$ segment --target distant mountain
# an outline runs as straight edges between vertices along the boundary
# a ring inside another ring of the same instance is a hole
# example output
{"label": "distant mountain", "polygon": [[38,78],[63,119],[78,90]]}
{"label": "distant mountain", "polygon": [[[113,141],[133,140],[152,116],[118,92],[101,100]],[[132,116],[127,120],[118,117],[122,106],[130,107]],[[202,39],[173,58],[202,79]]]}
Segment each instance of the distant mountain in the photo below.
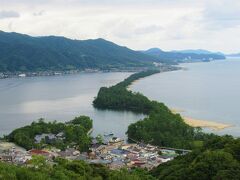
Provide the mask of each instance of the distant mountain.
{"label": "distant mountain", "polygon": [[225,55],[223,53],[219,52],[212,52],[207,50],[201,49],[190,49],[186,50],[175,50],[170,52],[177,52],[187,54],[214,54]]}
{"label": "distant mountain", "polygon": [[142,51],[143,53],[152,55],[156,56],[162,53],[166,53],[164,51],[158,48],[152,48],[145,51]]}
{"label": "distant mountain", "polygon": [[240,53],[235,53],[237,54],[228,54],[225,56],[230,57],[240,57]]}
{"label": "distant mountain", "polygon": [[7,33],[0,30],[0,72],[30,71],[53,70],[62,70],[83,69],[92,68],[105,69],[118,68],[151,66],[154,61],[161,61],[159,58],[135,51],[102,39],[88,40],[74,40],[63,37],[52,36],[42,37],[32,37],[27,35],[15,33]]}
{"label": "distant mountain", "polygon": [[174,51],[164,51],[158,48],[152,48],[150,49],[142,52],[148,55],[152,55],[153,56],[163,60],[167,60],[173,62],[181,62],[185,61],[189,62],[194,61],[205,61],[221,59],[225,59],[225,57],[223,54],[210,52],[211,51],[201,50],[192,50]]}

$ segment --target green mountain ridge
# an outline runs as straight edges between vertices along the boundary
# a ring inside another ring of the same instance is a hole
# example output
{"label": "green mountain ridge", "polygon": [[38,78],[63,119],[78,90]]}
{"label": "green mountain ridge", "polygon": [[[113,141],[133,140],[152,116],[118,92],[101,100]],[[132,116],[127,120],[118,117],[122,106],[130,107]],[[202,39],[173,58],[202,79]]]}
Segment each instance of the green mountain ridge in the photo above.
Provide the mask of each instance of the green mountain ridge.
{"label": "green mountain ridge", "polygon": [[133,67],[140,67],[153,66],[152,63],[156,61],[160,61],[160,59],[155,57],[138,52],[102,39],[84,40],[74,40],[63,37],[55,36],[32,37],[24,34],[14,33],[7,33],[0,30],[0,72],[31,71],[60,70],[85,69],[89,68],[104,69]]}

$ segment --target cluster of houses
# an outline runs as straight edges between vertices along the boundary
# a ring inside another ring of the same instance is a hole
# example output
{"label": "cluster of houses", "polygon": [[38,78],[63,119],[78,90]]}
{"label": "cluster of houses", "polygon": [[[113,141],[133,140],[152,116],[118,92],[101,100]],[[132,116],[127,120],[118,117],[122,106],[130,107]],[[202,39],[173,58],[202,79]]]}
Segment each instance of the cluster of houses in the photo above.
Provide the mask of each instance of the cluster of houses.
{"label": "cluster of houses", "polygon": [[[107,72],[135,72],[144,71],[148,69],[148,67],[124,67],[123,69],[115,68],[104,69],[104,70],[99,69],[95,69],[87,68],[83,70],[81,69],[60,71],[47,71],[29,72],[0,72],[0,79],[17,77],[21,78],[26,77],[45,76],[54,76],[65,75],[82,73],[83,72],[88,73]],[[171,69],[171,67],[165,66],[163,64],[159,63],[154,63],[154,65],[160,67],[164,70],[165,69]]]}
{"label": "cluster of houses", "polygon": [[[94,164],[104,164],[111,169],[131,168],[136,167],[145,168],[149,170],[157,166],[162,163],[172,160],[177,155],[174,150],[164,149],[160,149],[159,147],[141,143],[131,144],[125,143],[125,141],[119,138],[112,137],[107,139],[105,138],[103,142],[99,143],[96,139],[93,139],[89,152],[81,152],[75,148],[67,148],[63,151],[60,150],[53,147],[50,149],[41,149],[43,150],[33,149],[28,151],[13,146],[6,149],[2,149],[0,145],[0,161],[12,163],[20,165],[26,165],[31,160],[33,155],[39,155],[44,156],[49,163],[53,162],[53,158],[60,157],[70,160],[82,160]],[[56,134],[58,135],[50,134],[43,134],[35,136],[35,143],[41,143],[42,139],[47,139],[50,141],[60,138],[64,138],[63,133]]]}
{"label": "cluster of houses", "polygon": [[[59,157],[65,158],[71,160],[84,160],[80,158],[80,155],[82,156],[84,153],[80,154],[80,153],[80,151],[79,151],[74,148],[67,148],[66,150],[62,151],[53,147],[50,149],[32,149],[28,151],[24,150],[24,149],[19,147],[12,143],[4,142],[0,142],[0,161],[14,164],[19,165],[27,165],[34,155],[44,156],[47,162],[52,163],[54,158]],[[1,146],[5,144],[10,144],[10,146],[4,148]],[[87,158],[88,153],[85,153],[86,158]]]}
{"label": "cluster of houses", "polygon": [[28,72],[24,73],[20,72],[12,72],[14,73],[8,72],[0,72],[0,79],[6,78],[19,77],[26,77],[43,76],[55,76],[60,75],[75,74],[81,72],[78,70],[72,70],[68,71],[46,71],[32,72]]}
{"label": "cluster of houses", "polygon": [[12,72],[14,73],[8,72],[0,72],[0,79],[6,78],[19,77],[27,77],[44,76],[57,76],[62,75],[75,74],[83,72],[90,73],[99,72],[99,70],[97,69],[86,69],[84,70],[74,70],[58,71],[47,71],[31,72],[24,72],[26,73],[20,72]]}
{"label": "cluster of houses", "polygon": [[100,163],[105,164],[111,169],[120,169],[124,167],[131,168],[136,167],[145,168],[149,170],[157,166],[162,163],[172,160],[173,158],[177,156],[177,154],[172,150],[164,149],[160,149],[156,146],[154,146],[147,144],[148,145],[142,143],[136,144],[128,144],[123,142],[125,141],[121,141],[117,142],[110,142],[107,144],[92,144],[92,147],[90,148],[91,152],[89,155],[88,163]]}
{"label": "cluster of houses", "polygon": [[12,163],[17,164],[19,165],[24,164],[29,160],[31,159],[31,155],[24,149],[20,147],[16,146],[14,145],[16,144],[5,142],[0,142],[0,161]]}
{"label": "cluster of houses", "polygon": [[2,73],[0,73],[0,79],[7,78],[8,76],[6,74]]}

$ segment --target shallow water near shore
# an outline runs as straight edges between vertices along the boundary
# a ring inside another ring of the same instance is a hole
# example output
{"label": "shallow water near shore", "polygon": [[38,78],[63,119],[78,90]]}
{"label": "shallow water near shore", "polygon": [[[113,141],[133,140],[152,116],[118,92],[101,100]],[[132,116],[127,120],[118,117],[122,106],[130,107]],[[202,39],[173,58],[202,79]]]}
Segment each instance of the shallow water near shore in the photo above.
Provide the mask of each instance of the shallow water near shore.
{"label": "shallow water near shore", "polygon": [[234,58],[225,60],[215,61],[207,63],[197,63],[181,64],[184,70],[161,73],[143,79],[134,83],[130,88],[131,90],[140,92],[142,93],[151,99],[157,100],[163,102],[169,107],[183,110],[180,114],[187,117],[233,125],[233,127],[218,131],[211,131],[210,129],[206,129],[207,132],[213,132],[221,135],[228,134],[239,137],[240,135],[240,113],[239,109],[240,105],[240,58]]}

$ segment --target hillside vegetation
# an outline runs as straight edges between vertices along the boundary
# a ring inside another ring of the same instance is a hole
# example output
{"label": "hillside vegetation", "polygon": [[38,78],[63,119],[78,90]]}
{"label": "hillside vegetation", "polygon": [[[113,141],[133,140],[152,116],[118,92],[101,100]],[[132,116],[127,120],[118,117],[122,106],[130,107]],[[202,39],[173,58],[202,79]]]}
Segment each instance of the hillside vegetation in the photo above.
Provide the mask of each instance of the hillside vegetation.
{"label": "hillside vegetation", "polygon": [[27,35],[15,33],[7,33],[0,30],[0,72],[31,71],[65,70],[94,68],[98,69],[125,68],[130,68],[152,66],[152,62],[159,61],[159,59],[127,48],[102,39],[88,40],[74,40],[63,37],[52,36],[40,37],[32,37]]}
{"label": "hillside vegetation", "polygon": [[29,163],[29,167],[23,167],[2,163],[0,161],[0,179],[7,180],[141,180],[155,180],[155,178],[146,172],[142,170],[137,169],[131,172],[126,170],[116,171],[110,170],[106,167],[102,165],[91,165],[86,163],[82,161],[70,161],[62,159],[56,159],[53,166],[47,164],[43,157],[39,156],[40,157],[34,157]]}
{"label": "hillside vegetation", "polygon": [[158,179],[162,179],[189,180],[239,180],[240,174],[240,138],[235,139],[230,136],[218,136],[212,135],[207,138],[204,142],[204,146],[197,148],[190,153],[184,156],[179,156],[172,161],[163,164],[159,166],[150,173]]}
{"label": "hillside vegetation", "polygon": [[[80,116],[73,119],[73,120],[66,123],[62,123],[54,121],[52,122],[46,122],[42,119],[41,118],[38,122],[34,122],[29,125],[16,129],[9,134],[9,135],[5,137],[8,141],[13,142],[22,147],[23,147],[28,150],[34,148],[42,148],[48,144],[50,144],[57,148],[64,149],[73,143],[77,145],[79,150],[83,151],[87,151],[91,142],[91,139],[89,135],[88,137],[88,132],[92,127],[92,121],[89,117],[85,116]],[[55,141],[47,142],[50,140],[46,139],[42,140],[40,143],[36,143],[35,140],[35,136],[37,135],[46,134],[50,134],[48,133],[53,134],[63,133],[64,137],[64,139],[58,140],[60,139],[53,140]]]}
{"label": "hillside vegetation", "polygon": [[57,36],[34,37],[17,33],[9,33],[0,31],[0,72],[27,72],[50,71],[80,70],[91,69],[109,70],[116,69],[127,69],[144,68],[153,66],[153,62],[158,62],[166,64],[172,64],[184,61],[192,61],[196,60],[207,61],[210,59],[225,59],[224,55],[211,53],[204,54],[173,52],[166,52],[156,48],[153,48],[146,51],[135,51],[126,47],[120,46],[104,39],[80,40],[75,40]]}

